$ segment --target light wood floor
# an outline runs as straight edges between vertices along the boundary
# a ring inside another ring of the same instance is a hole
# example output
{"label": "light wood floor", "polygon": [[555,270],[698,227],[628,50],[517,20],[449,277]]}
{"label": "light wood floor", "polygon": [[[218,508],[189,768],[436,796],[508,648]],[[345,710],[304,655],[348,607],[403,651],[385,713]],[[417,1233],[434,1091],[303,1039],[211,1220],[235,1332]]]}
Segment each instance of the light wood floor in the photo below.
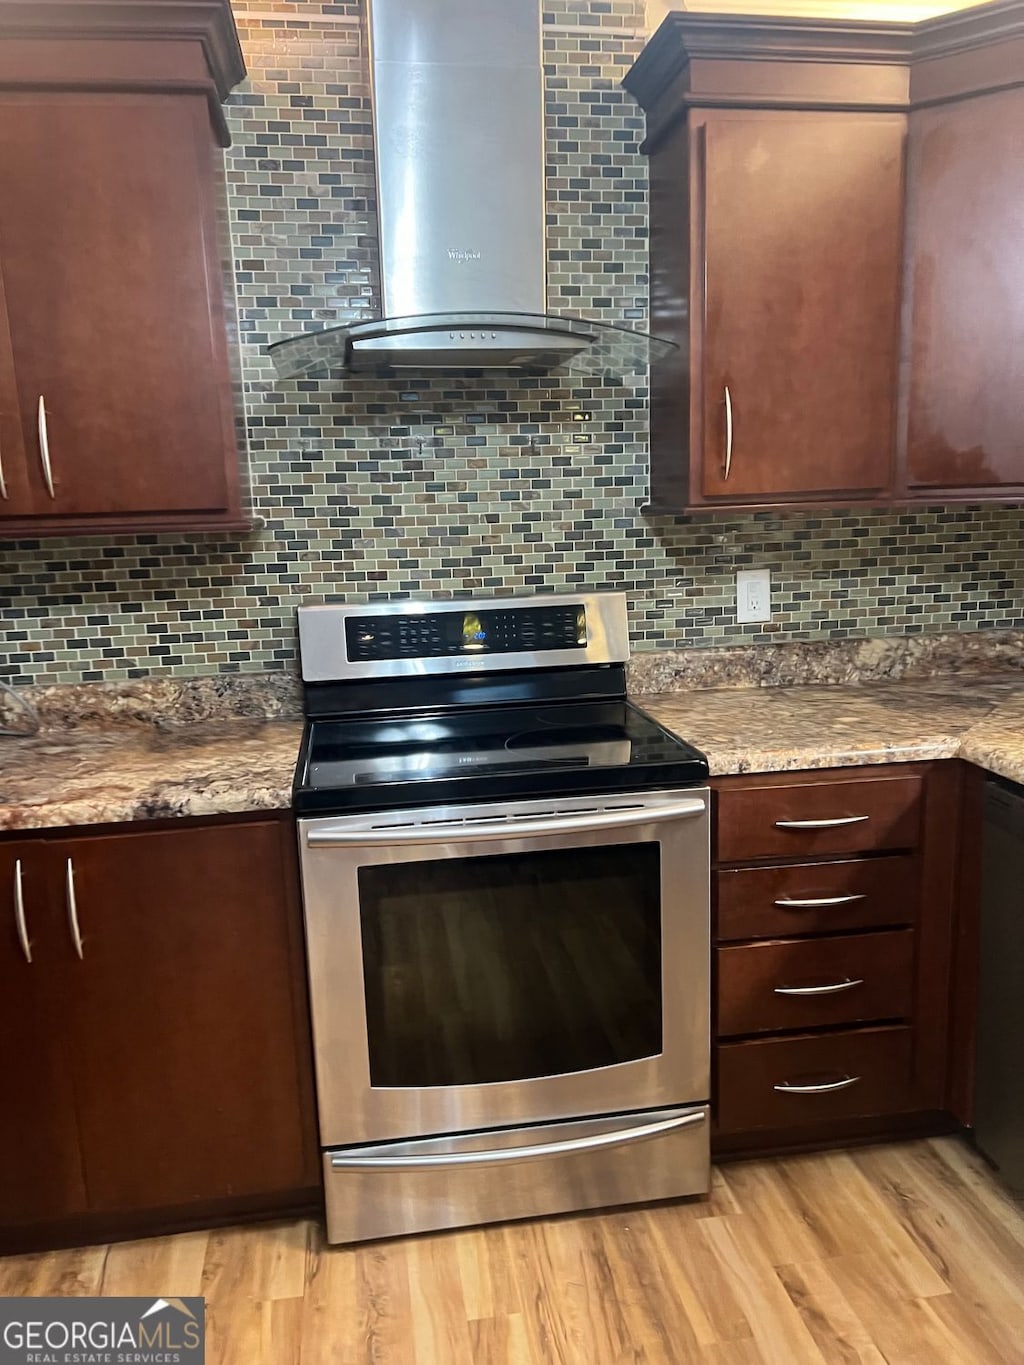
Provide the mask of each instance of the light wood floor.
{"label": "light wood floor", "polygon": [[258,1226],[0,1260],[0,1295],[96,1294],[207,1295],[210,1365],[347,1365],[366,1361],[396,1365],[550,1365],[678,1365],[687,1361],[726,1365],[885,1362],[895,1365],[1004,1365],[1024,1361],[1024,1210],[1003,1193],[979,1158],[955,1138],[718,1168],[710,1200],[533,1222],[346,1249],[326,1249],[317,1226],[306,1222]]}

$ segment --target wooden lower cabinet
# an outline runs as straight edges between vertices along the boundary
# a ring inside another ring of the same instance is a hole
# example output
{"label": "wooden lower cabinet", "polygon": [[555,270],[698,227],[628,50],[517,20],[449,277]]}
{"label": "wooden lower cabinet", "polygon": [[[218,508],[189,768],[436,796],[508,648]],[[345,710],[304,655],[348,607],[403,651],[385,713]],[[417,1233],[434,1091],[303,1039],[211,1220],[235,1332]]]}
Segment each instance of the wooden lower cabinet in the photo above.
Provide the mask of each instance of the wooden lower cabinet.
{"label": "wooden lower cabinet", "polygon": [[81,1240],[312,1206],[319,1197],[319,1172],[298,884],[291,820],[269,819],[0,843],[0,878],[14,889],[13,863],[22,860],[24,901],[33,939],[31,965],[25,961],[16,933],[6,935],[3,1004],[4,1034],[9,1066],[25,1095],[0,1136],[0,1247],[7,1249],[77,1237]]}
{"label": "wooden lower cabinet", "polygon": [[0,1072],[3,1098],[0,1107],[0,1230],[2,1234],[47,1219],[83,1212],[87,1207],[80,1148],[77,1139],[74,1096],[70,1065],[58,1021],[59,993],[53,974],[42,969],[45,962],[63,952],[55,919],[40,913],[45,898],[47,870],[41,842],[28,840],[0,843]]}
{"label": "wooden lower cabinet", "polygon": [[717,779],[713,916],[715,971],[713,1147],[720,1155],[823,1145],[918,1128],[953,1126],[956,1108],[948,1079],[954,982],[953,959],[970,833],[962,819],[966,768],[953,762],[880,766],[867,770],[736,777]]}

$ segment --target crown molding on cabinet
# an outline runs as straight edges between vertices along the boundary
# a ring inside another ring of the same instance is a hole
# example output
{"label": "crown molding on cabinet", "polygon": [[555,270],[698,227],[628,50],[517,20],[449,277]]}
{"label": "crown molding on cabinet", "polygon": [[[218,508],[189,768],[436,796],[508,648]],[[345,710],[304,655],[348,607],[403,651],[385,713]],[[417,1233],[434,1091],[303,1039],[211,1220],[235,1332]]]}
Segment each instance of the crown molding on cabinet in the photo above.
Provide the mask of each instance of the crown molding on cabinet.
{"label": "crown molding on cabinet", "polygon": [[0,41],[65,38],[69,39],[162,41],[197,44],[201,48],[207,71],[215,86],[222,101],[247,73],[229,0],[107,0],[0,0]]}
{"label": "crown molding on cabinet", "polygon": [[1024,82],[1024,0],[997,0],[991,3],[912,23],[760,16],[697,12],[668,13],[622,82],[648,114],[648,151],[687,107],[780,107],[897,110]]}

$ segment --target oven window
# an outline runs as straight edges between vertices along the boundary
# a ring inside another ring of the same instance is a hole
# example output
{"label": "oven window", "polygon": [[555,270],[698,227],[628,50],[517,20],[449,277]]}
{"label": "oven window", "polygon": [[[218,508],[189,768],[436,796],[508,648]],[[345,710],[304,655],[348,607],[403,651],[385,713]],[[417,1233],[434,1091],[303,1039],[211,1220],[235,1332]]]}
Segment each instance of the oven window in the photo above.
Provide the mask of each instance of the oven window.
{"label": "oven window", "polygon": [[662,1052],[660,844],[649,843],[365,867],[358,874],[371,1084],[382,1087],[449,1086],[511,1081],[612,1066]]}

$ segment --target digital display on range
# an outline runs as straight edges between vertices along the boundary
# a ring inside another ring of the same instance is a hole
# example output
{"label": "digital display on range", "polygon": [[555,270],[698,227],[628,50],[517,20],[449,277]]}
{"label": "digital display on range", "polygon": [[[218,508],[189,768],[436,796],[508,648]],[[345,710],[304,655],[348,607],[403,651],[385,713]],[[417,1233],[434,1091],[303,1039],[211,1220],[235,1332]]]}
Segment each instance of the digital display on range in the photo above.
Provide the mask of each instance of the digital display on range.
{"label": "digital display on range", "polygon": [[587,648],[586,610],[582,605],[542,606],[474,611],[455,609],[412,615],[370,615],[348,618],[345,623],[347,654],[349,661],[381,661],[401,659],[544,652]]}

